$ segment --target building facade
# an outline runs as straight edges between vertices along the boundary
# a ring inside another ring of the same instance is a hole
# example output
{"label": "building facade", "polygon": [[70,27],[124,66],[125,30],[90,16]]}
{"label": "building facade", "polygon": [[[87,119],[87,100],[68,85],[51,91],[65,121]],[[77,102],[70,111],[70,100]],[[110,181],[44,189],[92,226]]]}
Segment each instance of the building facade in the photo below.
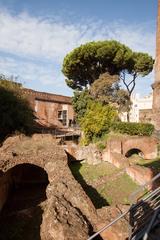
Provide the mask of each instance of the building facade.
{"label": "building facade", "polygon": [[[142,97],[138,94],[133,94],[131,98],[132,104],[130,112],[130,122],[151,122],[152,109],[153,95],[151,94],[147,96]],[[127,122],[127,113],[122,113],[120,116],[121,120],[125,122]]]}
{"label": "building facade", "polygon": [[30,89],[22,88],[22,92],[24,96],[28,99],[29,103],[35,114],[36,118],[37,125],[42,128],[55,129],[57,129],[66,128],[66,129],[72,125],[74,121],[75,114],[72,106],[71,97],[42,92],[35,91]]}

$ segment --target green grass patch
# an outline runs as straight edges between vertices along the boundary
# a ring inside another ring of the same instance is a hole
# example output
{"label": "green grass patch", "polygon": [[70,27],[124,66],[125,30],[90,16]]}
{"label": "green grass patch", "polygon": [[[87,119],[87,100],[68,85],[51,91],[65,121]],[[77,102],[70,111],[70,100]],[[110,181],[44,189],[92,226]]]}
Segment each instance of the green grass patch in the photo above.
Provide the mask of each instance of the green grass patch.
{"label": "green grass patch", "polygon": [[108,199],[110,205],[111,204],[115,205],[118,204],[129,204],[129,198],[130,194],[136,190],[138,186],[135,182],[133,182],[131,178],[125,173],[123,173],[123,174],[116,177],[113,180],[109,181],[100,189],[99,190],[101,194],[104,198]]}
{"label": "green grass patch", "polygon": [[78,175],[81,175],[87,182],[89,181],[93,181],[98,179],[104,176],[111,176],[116,173],[118,173],[119,170],[112,165],[108,163],[104,162],[100,164],[94,165],[90,165],[86,163],[74,162],[70,164],[70,167],[72,172],[75,177],[81,177]]}
{"label": "green grass patch", "polygon": [[150,168],[158,172],[160,172],[160,158],[156,158],[158,159],[148,160],[142,159],[138,159],[138,161],[136,161],[136,164],[142,166]]}
{"label": "green grass patch", "polygon": [[131,179],[126,173],[124,173],[122,169],[117,168],[111,164],[106,162],[96,165],[89,165],[86,163],[71,163],[70,166],[72,173],[77,180],[81,185],[85,191],[92,201],[96,208],[101,208],[102,206],[119,204],[128,204],[129,202],[129,197],[131,193],[137,189],[138,185],[134,182]]}

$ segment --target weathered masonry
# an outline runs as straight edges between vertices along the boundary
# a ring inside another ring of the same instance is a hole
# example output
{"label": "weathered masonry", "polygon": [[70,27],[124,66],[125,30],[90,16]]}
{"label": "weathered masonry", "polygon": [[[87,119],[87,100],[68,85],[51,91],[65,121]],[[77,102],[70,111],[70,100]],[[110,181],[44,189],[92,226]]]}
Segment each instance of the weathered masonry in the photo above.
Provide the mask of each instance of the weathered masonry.
{"label": "weathered masonry", "polygon": [[155,68],[155,81],[153,85],[152,84],[153,92],[153,112],[152,121],[155,126],[156,130],[160,131],[160,0],[158,0],[158,9],[157,26],[156,44],[156,51]]}
{"label": "weathered masonry", "polygon": [[128,159],[127,158],[134,154],[138,154],[145,159],[153,159],[157,157],[157,147],[158,141],[156,138],[152,137],[142,136],[143,137],[137,136],[124,136],[120,137],[116,137],[118,138],[113,137],[108,140],[107,143],[106,149],[104,151],[103,156],[103,160],[106,161],[113,163],[115,161],[116,161],[120,164],[121,164]]}
{"label": "weathered masonry", "polygon": [[36,120],[38,124],[42,127],[47,128],[67,128],[73,124],[74,118],[74,113],[71,101],[71,97],[42,92],[40,92],[29,89],[24,88],[22,91],[29,101],[31,106],[35,113],[37,119]]}

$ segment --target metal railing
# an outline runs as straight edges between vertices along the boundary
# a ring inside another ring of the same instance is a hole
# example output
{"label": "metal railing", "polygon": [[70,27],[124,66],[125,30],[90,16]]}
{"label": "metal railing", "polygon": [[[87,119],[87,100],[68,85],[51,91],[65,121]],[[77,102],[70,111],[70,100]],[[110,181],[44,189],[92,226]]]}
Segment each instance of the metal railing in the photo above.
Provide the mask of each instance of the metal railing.
{"label": "metal railing", "polygon": [[138,240],[145,236],[149,234],[150,230],[157,224],[155,220],[153,217],[156,211],[156,216],[159,211],[160,207],[160,187],[159,187],[153,191],[150,192],[146,197],[142,199],[136,204],[131,207],[130,212],[130,223],[132,231],[131,230],[130,239],[133,240]]}
{"label": "metal railing", "polygon": [[106,230],[114,224],[124,217],[128,214],[129,210],[127,211],[126,212],[122,214],[110,223],[102,228],[97,232],[90,237],[89,236],[88,240],[92,240],[93,239]]}
{"label": "metal railing", "polygon": [[[125,212],[119,216],[113,221],[105,226],[88,238],[88,240],[92,240],[93,239],[109,228],[121,219],[125,217],[128,213],[129,214],[129,218],[130,220],[129,225],[131,225],[131,229],[129,239],[132,240],[137,240],[143,237],[145,238],[143,239],[148,239],[144,236],[148,236],[149,231],[151,230],[154,225],[155,227],[155,223],[153,225],[152,221],[155,222],[155,221],[156,220],[151,217],[154,215],[155,211],[157,212],[160,208],[160,187],[158,187],[153,190],[152,191],[153,184],[156,180],[160,178],[160,173],[159,173],[149,181],[145,184],[137,189],[130,197],[130,198],[133,204],[133,198],[135,200],[136,196],[141,192],[143,192],[142,196],[138,198],[138,202],[134,204],[130,205],[132,206]],[[144,194],[144,189],[145,191],[149,185],[149,189]],[[138,219],[141,219],[141,225],[138,221]]]}

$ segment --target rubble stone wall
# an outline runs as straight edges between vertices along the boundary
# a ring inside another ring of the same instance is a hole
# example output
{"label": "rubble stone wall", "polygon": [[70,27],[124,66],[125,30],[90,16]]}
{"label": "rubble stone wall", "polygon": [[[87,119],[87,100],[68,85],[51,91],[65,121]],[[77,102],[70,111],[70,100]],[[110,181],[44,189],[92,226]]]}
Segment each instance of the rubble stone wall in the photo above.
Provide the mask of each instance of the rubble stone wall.
{"label": "rubble stone wall", "polygon": [[[78,183],[74,178],[68,166],[67,156],[62,147],[57,145],[55,139],[50,135],[35,134],[32,138],[23,136],[17,136],[8,138],[0,149],[0,171],[6,174],[9,170],[18,165],[25,163],[37,165],[45,170],[48,175],[49,184],[48,185],[46,191],[47,198],[44,203],[42,221],[40,232],[42,240],[64,239],[65,240],[69,239],[74,240],[74,239],[81,240],[87,239],[97,228],[98,218],[96,210],[91,201]],[[7,196],[2,193],[1,207]]]}

